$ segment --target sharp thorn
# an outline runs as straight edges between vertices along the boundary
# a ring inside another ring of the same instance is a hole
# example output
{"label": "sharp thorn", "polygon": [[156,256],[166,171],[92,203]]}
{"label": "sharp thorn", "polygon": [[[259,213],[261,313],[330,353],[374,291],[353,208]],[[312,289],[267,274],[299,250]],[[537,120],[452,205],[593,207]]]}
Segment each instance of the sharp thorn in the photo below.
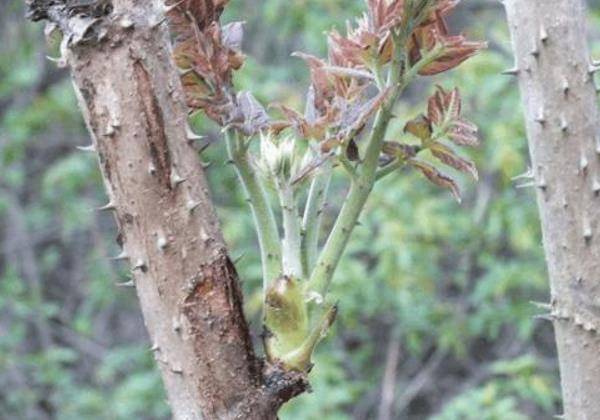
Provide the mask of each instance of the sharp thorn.
{"label": "sharp thorn", "polygon": [[120,254],[115,257],[112,257],[111,260],[119,261],[120,260],[128,260],[129,258],[129,256],[125,250],[123,250]]}
{"label": "sharp thorn", "polygon": [[536,182],[532,181],[533,182],[529,182],[521,184],[516,185],[515,188],[520,189],[530,188],[535,187],[537,186]]}
{"label": "sharp thorn", "polygon": [[189,74],[193,72],[193,69],[189,68],[185,69],[177,67],[177,71],[180,77],[187,76],[185,75]]}
{"label": "sharp thorn", "polygon": [[132,268],[132,271],[139,270],[143,271],[142,272],[146,271],[147,266],[143,260],[139,259]]}
{"label": "sharp thorn", "polygon": [[157,240],[157,248],[162,251],[163,251],[167,248],[168,244],[168,243],[167,239],[163,236],[160,236]]}
{"label": "sharp thorn", "polygon": [[170,182],[171,180],[171,186],[173,189],[179,185],[187,180],[186,178],[182,178],[178,173],[173,170],[171,172],[171,177]]}
{"label": "sharp thorn", "polygon": [[150,24],[150,28],[154,29],[156,28],[166,21],[167,17],[168,16],[162,16],[157,19],[156,22]]}
{"label": "sharp thorn", "polygon": [[187,208],[190,213],[194,211],[199,205],[200,207],[201,202],[195,202],[191,200],[187,202]]}
{"label": "sharp thorn", "polygon": [[135,284],[133,280],[131,280],[126,282],[120,283],[116,283],[116,286],[119,287],[135,287]]}
{"label": "sharp thorn", "polygon": [[188,140],[189,141],[194,141],[201,140],[205,138],[205,136],[202,136],[195,133],[193,131],[189,125],[186,125],[186,137]]}
{"label": "sharp thorn", "polygon": [[544,25],[541,25],[540,28],[540,39],[544,44],[548,41],[549,35],[548,37],[548,33]]}
{"label": "sharp thorn", "polygon": [[515,68],[508,69],[501,72],[502,75],[511,76],[515,76],[519,75],[520,71],[519,69],[515,67]]}
{"label": "sharp thorn", "polygon": [[96,152],[96,148],[95,148],[94,144],[91,144],[87,146],[76,146],[76,150],[77,149],[84,152]]}
{"label": "sharp thorn", "polygon": [[211,142],[207,142],[207,143],[201,146],[198,150],[199,153],[201,154],[207,149],[211,146],[212,143]]}
{"label": "sharp thorn", "polygon": [[178,2],[170,5],[164,5],[163,10],[164,13],[167,14],[171,12],[173,10],[181,5],[186,0],[182,0]]}
{"label": "sharp thorn", "polygon": [[237,257],[233,259],[232,263],[235,265],[236,264],[240,261],[245,257],[246,253],[243,253],[241,254]]}
{"label": "sharp thorn", "polygon": [[534,301],[530,301],[530,305],[531,304],[540,309],[547,310],[551,310],[552,306],[550,303],[538,302]]}
{"label": "sharp thorn", "polygon": [[148,167],[148,173],[151,175],[155,175],[156,173],[156,166],[152,163],[150,163]]}
{"label": "sharp thorn", "polygon": [[134,25],[134,23],[129,16],[123,16],[119,23],[119,25],[121,28],[128,29],[132,28]]}
{"label": "sharp thorn", "polygon": [[111,211],[116,210],[116,208],[115,204],[111,201],[105,205],[96,209],[99,211]]}
{"label": "sharp thorn", "polygon": [[65,68],[67,65],[67,63],[64,57],[54,58],[55,57],[46,56],[46,59],[56,64],[58,68]]}

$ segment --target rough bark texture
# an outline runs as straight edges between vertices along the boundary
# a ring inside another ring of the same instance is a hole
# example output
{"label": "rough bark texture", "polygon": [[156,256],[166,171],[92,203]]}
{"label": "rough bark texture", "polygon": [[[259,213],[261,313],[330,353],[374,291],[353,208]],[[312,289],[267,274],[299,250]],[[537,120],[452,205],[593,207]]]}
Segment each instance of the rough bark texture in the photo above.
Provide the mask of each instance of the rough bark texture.
{"label": "rough bark texture", "polygon": [[504,0],[517,60],[516,69],[508,72],[518,75],[526,116],[534,183],[538,191],[538,200],[542,223],[544,244],[551,283],[552,297],[550,304],[551,316],[554,322],[560,362],[565,415],[566,419],[600,419],[600,334],[600,140],[597,99],[594,81],[594,68],[590,61],[586,35],[585,3],[581,0]]}
{"label": "rough bark texture", "polygon": [[47,19],[57,25],[64,34],[63,57],[71,69],[74,84],[97,153],[110,201],[105,210],[114,211],[119,229],[118,240],[124,249],[123,259],[130,260],[133,277],[156,359],[161,371],[175,419],[272,419],[283,402],[306,389],[305,377],[279,372],[276,367],[267,367],[255,356],[242,308],[242,297],[236,272],[228,257],[198,156],[188,142],[187,115],[178,75],[171,62],[167,29],[164,23],[164,7],[160,1],[136,0],[88,1],[33,0],[29,2],[30,16],[33,20]]}

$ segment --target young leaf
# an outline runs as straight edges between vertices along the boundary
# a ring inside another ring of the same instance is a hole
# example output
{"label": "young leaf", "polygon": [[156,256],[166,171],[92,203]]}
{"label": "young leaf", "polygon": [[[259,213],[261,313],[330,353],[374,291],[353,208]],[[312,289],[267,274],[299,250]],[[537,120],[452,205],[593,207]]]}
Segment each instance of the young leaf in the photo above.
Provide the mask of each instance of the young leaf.
{"label": "young leaf", "polygon": [[459,187],[453,178],[440,172],[437,168],[423,161],[416,159],[412,159],[408,161],[412,166],[419,170],[427,179],[436,185],[450,190],[452,194],[460,204],[462,200]]}
{"label": "young leaf", "polygon": [[456,155],[452,149],[438,142],[436,142],[429,146],[431,153],[443,163],[456,169],[462,172],[469,173],[477,182],[478,178],[478,172],[474,162]]}

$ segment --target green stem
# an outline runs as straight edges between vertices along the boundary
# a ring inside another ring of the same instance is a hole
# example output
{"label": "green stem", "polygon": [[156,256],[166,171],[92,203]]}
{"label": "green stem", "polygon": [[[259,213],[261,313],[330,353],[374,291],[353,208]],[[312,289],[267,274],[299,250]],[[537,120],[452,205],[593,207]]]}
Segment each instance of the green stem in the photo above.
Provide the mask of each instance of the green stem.
{"label": "green stem", "polygon": [[401,168],[406,162],[406,160],[402,158],[397,158],[391,162],[387,165],[376,171],[376,181],[378,181],[390,174]]}
{"label": "green stem", "polygon": [[351,162],[347,157],[342,154],[338,156],[338,160],[341,164],[343,169],[344,169],[353,180],[356,179],[357,175],[355,168]]}
{"label": "green stem", "polygon": [[302,259],[305,273],[308,274],[317,261],[319,237],[321,227],[323,210],[332,176],[332,166],[330,162],[326,162],[321,172],[316,175],[311,184],[304,213],[302,225],[303,238],[302,241]]}
{"label": "green stem", "polygon": [[[390,69],[388,84],[392,90],[390,98],[377,114],[367,146],[365,157],[358,173],[358,177],[352,181],[350,189],[337,219],[307,284],[307,290],[315,291],[323,296],[327,293],[330,283],[354,228],[376,180],[376,172],[378,168],[378,162],[387,129],[392,116],[391,111],[399,97],[408,84],[416,77],[421,69],[436,59],[442,51],[441,47],[437,47],[425,54],[421,60],[402,74],[402,67],[408,63],[402,48],[398,48]],[[403,45],[401,39],[395,38],[396,45]]]}
{"label": "green stem", "polygon": [[382,109],[377,115],[373,131],[370,138],[368,151],[359,177],[351,183],[349,192],[327,241],[318,259],[307,286],[308,290],[313,290],[324,296],[326,293],[335,270],[351,235],[374,184],[378,153],[373,157],[375,148],[379,143],[379,151],[391,116],[389,110]]}
{"label": "green stem", "polygon": [[234,164],[238,176],[247,194],[252,211],[259,242],[263,272],[263,286],[266,290],[270,283],[282,275],[281,254],[281,249],[276,221],[263,186],[256,172],[250,163],[248,151],[238,133],[228,128],[225,135],[229,157]]}
{"label": "green stem", "polygon": [[277,186],[282,212],[283,226],[284,236],[282,242],[283,273],[296,278],[303,278],[304,274],[301,249],[301,231],[300,220],[298,212],[297,204],[293,189],[289,184],[284,183]]}

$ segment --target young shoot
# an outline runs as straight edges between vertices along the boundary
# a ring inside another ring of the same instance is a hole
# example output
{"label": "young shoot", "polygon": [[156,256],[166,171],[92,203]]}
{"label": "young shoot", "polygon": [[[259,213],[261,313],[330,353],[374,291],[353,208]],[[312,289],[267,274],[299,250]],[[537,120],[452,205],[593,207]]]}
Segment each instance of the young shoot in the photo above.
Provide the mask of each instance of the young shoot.
{"label": "young shoot", "polygon": [[[293,54],[307,62],[311,77],[304,113],[282,106],[275,106],[281,118],[273,119],[250,92],[234,92],[231,74],[242,66],[244,59],[241,49],[243,27],[241,23],[220,24],[219,19],[226,1],[208,0],[201,2],[176,0],[168,15],[175,34],[174,58],[180,69],[189,107],[201,111],[222,126],[228,152],[253,213],[263,267],[265,346],[268,361],[302,373],[309,370],[314,349],[334,321],[337,312],[336,299],[328,294],[334,274],[367,200],[376,182],[406,167],[414,168],[436,185],[446,188],[459,200],[460,193],[456,182],[437,167],[442,164],[477,177],[477,170],[471,161],[457,154],[456,146],[477,146],[476,127],[461,116],[461,98],[457,88],[449,91],[439,86],[428,100],[423,114],[406,121],[403,138],[393,137],[389,128],[395,106],[408,86],[419,77],[428,77],[453,69],[484,47],[484,43],[467,41],[462,35],[450,35],[445,20],[457,4],[458,0],[368,0],[365,13],[343,34],[333,30],[328,37],[329,52],[327,60],[303,53]],[[348,185],[345,197],[329,197],[333,172],[341,173]],[[325,231],[321,220],[326,201],[336,202],[332,229]]]}

